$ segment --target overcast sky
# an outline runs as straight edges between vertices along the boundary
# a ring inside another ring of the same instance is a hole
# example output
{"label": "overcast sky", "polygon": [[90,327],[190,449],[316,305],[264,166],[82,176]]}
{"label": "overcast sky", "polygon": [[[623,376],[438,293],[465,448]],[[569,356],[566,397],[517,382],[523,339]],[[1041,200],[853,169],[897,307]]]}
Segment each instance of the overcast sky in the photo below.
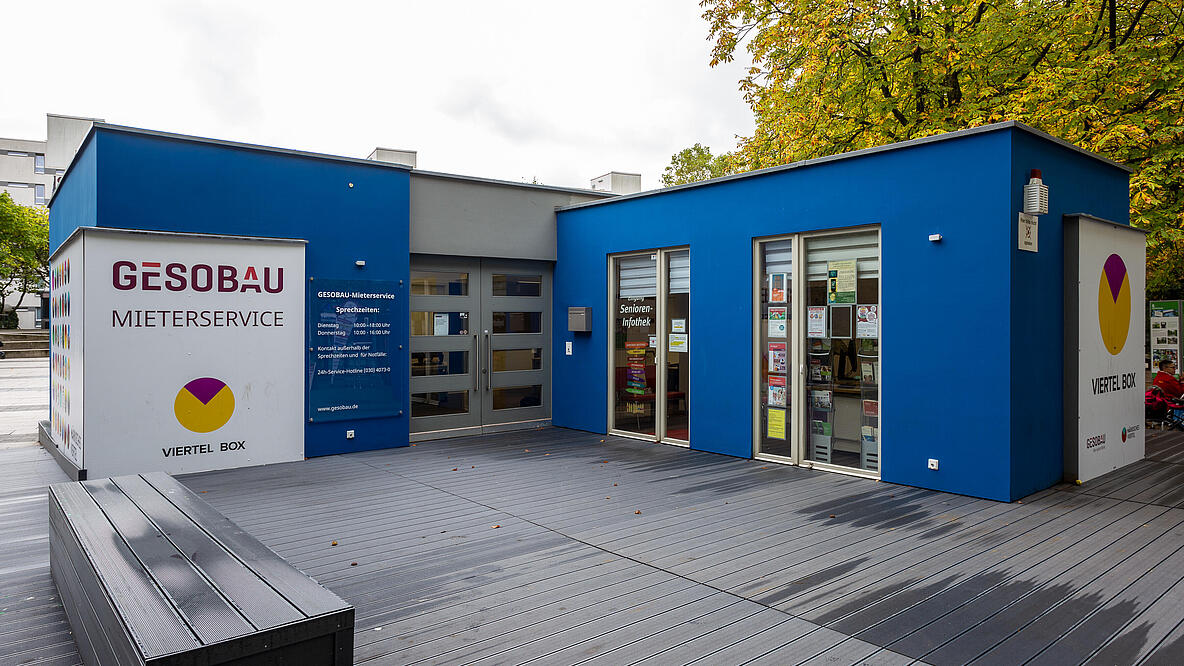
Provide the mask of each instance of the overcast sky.
{"label": "overcast sky", "polygon": [[672,153],[697,142],[725,152],[753,126],[736,86],[746,64],[710,68],[706,25],[696,0],[673,0],[380,2],[151,1],[139,2],[5,2],[0,54],[7,75],[0,87],[0,137],[45,139],[45,112],[98,117],[117,124],[364,158],[376,146],[417,150],[420,169],[587,188],[590,179],[612,170],[641,173],[643,189],[654,188]]}

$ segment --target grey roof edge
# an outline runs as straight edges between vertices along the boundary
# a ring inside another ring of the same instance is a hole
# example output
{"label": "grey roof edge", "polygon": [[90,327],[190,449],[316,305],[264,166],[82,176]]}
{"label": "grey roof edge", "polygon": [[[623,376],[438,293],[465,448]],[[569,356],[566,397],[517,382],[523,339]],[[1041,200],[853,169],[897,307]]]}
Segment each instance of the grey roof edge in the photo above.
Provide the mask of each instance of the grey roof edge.
{"label": "grey roof edge", "polygon": [[86,116],[80,116],[68,114],[51,113],[47,112],[46,117],[52,117],[76,120],[79,120],[95,122],[105,122],[105,120],[101,118],[90,117]]}
{"label": "grey roof edge", "polygon": [[44,139],[23,139],[11,137],[0,137],[0,141],[11,141],[22,142],[37,143],[46,144],[48,140]]}
{"label": "grey roof edge", "polygon": [[156,230],[90,226],[81,226],[75,228],[50,256],[50,262],[77,236],[81,236],[84,232],[97,232],[116,235],[121,234],[136,235],[162,236],[201,239],[238,240],[238,241],[247,240],[271,243],[308,245],[306,239],[233,235],[227,234],[215,234],[163,231]]}
{"label": "grey roof edge", "polygon": [[156,130],[152,130],[102,122],[94,122],[79,146],[49,202],[51,208],[58,193],[70,175],[77,160],[96,133],[100,130],[158,138],[169,140],[218,146],[236,149],[299,157],[397,170],[407,172],[412,171],[409,166],[366,159],[261,145]]}
{"label": "grey roof edge", "polygon": [[413,169],[411,172],[412,176],[418,176],[465,181],[481,184],[533,189],[600,197],[606,198],[620,196],[612,193],[586,189],[530,183],[525,183],[480,177]]}
{"label": "grey roof edge", "polygon": [[1085,219],[1099,223],[1124,229],[1129,229],[1147,235],[1149,231],[1131,224],[1126,224],[1099,217],[1088,213],[1068,213],[1062,215],[1062,219],[1071,218]]}
{"label": "grey roof edge", "polygon": [[47,204],[52,207],[54,200],[71,173],[76,161],[97,131],[104,130],[195,143],[308,158],[351,164],[388,168],[431,177],[455,179],[494,185],[519,187],[602,197],[606,194],[592,190],[516,182],[420,170],[405,165],[358,158],[239,142],[134,127],[102,122],[94,122],[79,147]]}
{"label": "grey roof edge", "polygon": [[272,153],[300,157],[394,169],[405,171],[411,171],[410,166],[373,160],[308,151],[204,137],[100,122],[96,122],[93,128],[194,143],[200,143],[243,150]]}
{"label": "grey roof edge", "polygon": [[886,152],[1007,129],[1018,129],[1128,173],[1134,173],[1132,168],[1077,146],[1067,141],[1014,120],[1009,120],[996,123],[929,136],[801,161],[695,182],[619,196],[611,201],[586,202],[559,207],[557,212],[592,206],[614,203],[624,200],[639,198],[746,178],[759,176]]}

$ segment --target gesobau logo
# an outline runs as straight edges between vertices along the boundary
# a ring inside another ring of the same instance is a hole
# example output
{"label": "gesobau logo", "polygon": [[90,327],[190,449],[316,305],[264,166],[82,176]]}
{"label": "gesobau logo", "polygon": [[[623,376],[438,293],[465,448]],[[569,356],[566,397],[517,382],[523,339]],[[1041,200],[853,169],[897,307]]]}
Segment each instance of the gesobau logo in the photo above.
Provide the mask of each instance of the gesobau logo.
{"label": "gesobau logo", "polygon": [[1125,345],[1129,333],[1131,318],[1131,291],[1128,270],[1119,254],[1111,254],[1104,263],[1099,282],[1098,309],[1099,326],[1102,340],[1108,351],[1113,355],[1119,354]]}
{"label": "gesobau logo", "polygon": [[247,266],[243,271],[232,265],[188,264],[173,262],[162,266],[162,262],[121,260],[112,263],[112,286],[120,291],[158,291],[165,290],[175,292],[190,290],[198,292],[230,292],[281,293],[284,287],[284,267],[263,267],[257,270],[255,266]]}
{"label": "gesobau logo", "polygon": [[174,413],[179,424],[192,432],[207,433],[219,429],[229,421],[235,410],[235,399],[230,387],[220,380],[212,377],[202,377],[190,381],[181,388],[174,401]]}

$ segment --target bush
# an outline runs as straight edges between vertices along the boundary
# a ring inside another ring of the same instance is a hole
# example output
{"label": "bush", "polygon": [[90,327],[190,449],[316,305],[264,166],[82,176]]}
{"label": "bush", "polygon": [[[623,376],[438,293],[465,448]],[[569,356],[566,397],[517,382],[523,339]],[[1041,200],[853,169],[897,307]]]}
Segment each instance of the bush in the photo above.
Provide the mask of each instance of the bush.
{"label": "bush", "polygon": [[0,329],[17,329],[19,320],[17,312],[13,309],[8,311],[0,312]]}

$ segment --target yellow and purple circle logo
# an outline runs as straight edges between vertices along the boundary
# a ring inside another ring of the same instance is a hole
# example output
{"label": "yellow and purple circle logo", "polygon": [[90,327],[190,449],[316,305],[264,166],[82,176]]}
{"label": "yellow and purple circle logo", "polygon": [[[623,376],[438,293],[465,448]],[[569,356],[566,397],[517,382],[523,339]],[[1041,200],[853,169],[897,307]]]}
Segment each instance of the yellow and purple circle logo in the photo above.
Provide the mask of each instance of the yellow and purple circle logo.
{"label": "yellow and purple circle logo", "polygon": [[232,390],[223,381],[209,377],[203,377],[191,381],[181,388],[175,399],[174,410],[178,422],[188,430],[199,433],[207,433],[219,429],[228,422],[235,410],[235,400]]}
{"label": "yellow and purple circle logo", "polygon": [[1131,289],[1127,267],[1118,254],[1111,254],[1104,263],[1100,278],[1098,301],[1098,314],[1101,338],[1108,351],[1113,355],[1120,353],[1127,339],[1131,320]]}

